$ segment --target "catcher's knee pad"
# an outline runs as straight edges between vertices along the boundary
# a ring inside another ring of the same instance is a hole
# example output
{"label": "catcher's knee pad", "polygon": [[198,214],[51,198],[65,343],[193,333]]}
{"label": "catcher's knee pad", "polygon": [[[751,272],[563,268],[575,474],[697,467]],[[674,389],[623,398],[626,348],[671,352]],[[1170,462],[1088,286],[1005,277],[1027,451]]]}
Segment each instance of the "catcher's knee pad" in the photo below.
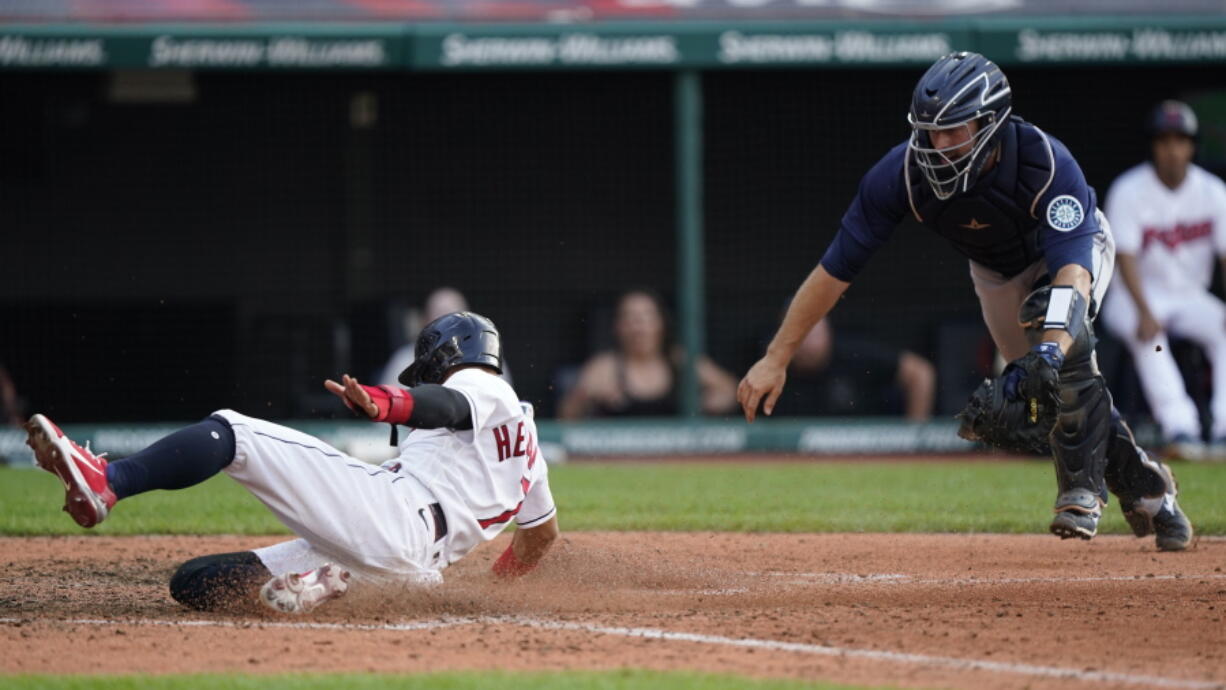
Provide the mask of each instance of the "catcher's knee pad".
{"label": "catcher's knee pad", "polygon": [[1087,492],[1105,503],[1108,497],[1105,479],[1108,446],[1110,438],[1112,401],[1101,376],[1093,376],[1068,380],[1062,376],[1060,384],[1060,408],[1055,426],[1049,438],[1055,463],[1059,493],[1056,510],[1088,508]]}
{"label": "catcher's knee pad", "polygon": [[1111,430],[1108,442],[1105,478],[1108,488],[1126,503],[1145,498],[1156,498],[1175,492],[1173,477],[1163,464],[1150,458],[1136,443],[1131,431],[1114,406],[1111,411]]}
{"label": "catcher's knee pad", "polygon": [[183,605],[199,610],[213,610],[224,609],[249,596],[254,602],[254,591],[273,575],[254,552],[244,551],[204,556],[192,559],[182,564],[172,576],[169,585],[171,597]]}

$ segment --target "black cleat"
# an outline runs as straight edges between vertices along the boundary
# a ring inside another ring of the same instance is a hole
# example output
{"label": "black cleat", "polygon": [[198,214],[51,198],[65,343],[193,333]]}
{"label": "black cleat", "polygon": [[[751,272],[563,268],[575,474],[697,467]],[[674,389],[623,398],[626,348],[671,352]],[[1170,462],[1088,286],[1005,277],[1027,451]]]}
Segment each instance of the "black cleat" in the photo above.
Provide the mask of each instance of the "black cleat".
{"label": "black cleat", "polygon": [[1078,538],[1086,540],[1092,539],[1096,535],[1099,513],[1083,513],[1072,510],[1066,510],[1057,513],[1050,526],[1050,531],[1061,539]]}
{"label": "black cleat", "polygon": [[1154,530],[1153,517],[1142,509],[1139,502],[1131,501],[1127,501],[1121,497],[1121,508],[1124,518],[1136,537],[1140,538],[1153,534]]}
{"label": "black cleat", "polygon": [[1056,514],[1050,526],[1050,531],[1063,539],[1076,538],[1090,540],[1096,535],[1098,522],[1102,513],[1102,501],[1093,493],[1084,489],[1072,489],[1060,495],[1057,500],[1055,508]]}
{"label": "black cleat", "polygon": [[1173,495],[1168,495],[1160,511],[1152,517],[1152,521],[1158,549],[1162,551],[1178,551],[1185,550],[1190,545],[1194,533],[1191,523],[1178,505],[1177,501]]}

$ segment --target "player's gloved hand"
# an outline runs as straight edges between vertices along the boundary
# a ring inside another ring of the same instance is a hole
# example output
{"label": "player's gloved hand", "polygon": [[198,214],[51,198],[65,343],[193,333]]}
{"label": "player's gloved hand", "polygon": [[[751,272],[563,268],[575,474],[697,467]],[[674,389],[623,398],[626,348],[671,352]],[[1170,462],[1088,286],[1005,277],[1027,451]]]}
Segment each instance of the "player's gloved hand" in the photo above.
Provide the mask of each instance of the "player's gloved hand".
{"label": "player's gloved hand", "polygon": [[1064,361],[1064,355],[1057,343],[1051,341],[1040,343],[1024,356],[1010,363],[1006,368],[1001,377],[1005,397],[1012,400],[1034,400],[1057,409],[1059,405],[1058,383],[1060,370]]}
{"label": "player's gloved hand", "polygon": [[391,386],[368,386],[360,384],[357,379],[346,374],[342,376],[341,384],[330,379],[325,381],[325,388],[330,392],[340,397],[349,409],[364,414],[373,421],[400,424],[407,422],[412,414],[414,403],[412,395],[406,390]]}
{"label": "player's gloved hand", "polygon": [[1002,378],[984,380],[971,396],[966,406],[957,416],[960,422],[959,436],[967,440],[978,441],[1014,452],[1051,456],[1049,437],[1056,421],[1057,410],[1037,403],[1032,407],[1028,401],[1008,399],[1003,393]]}

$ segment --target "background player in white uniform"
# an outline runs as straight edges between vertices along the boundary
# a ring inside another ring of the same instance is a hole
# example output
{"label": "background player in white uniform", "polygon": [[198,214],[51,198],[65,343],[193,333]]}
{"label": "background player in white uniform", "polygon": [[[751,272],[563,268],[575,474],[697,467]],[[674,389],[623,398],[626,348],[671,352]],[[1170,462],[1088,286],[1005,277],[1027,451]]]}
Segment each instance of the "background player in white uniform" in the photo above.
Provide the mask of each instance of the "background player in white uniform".
{"label": "background player in white uniform", "polygon": [[71,441],[46,417],[36,414],[26,426],[39,465],[60,477],[66,488],[65,508],[81,526],[91,527],[104,519],[118,500],[149,490],[185,488],[223,471],[248,488],[299,538],[252,551],[206,556],[183,563],[170,582],[171,595],[183,604],[200,609],[217,609],[256,599],[282,612],[304,612],[347,591],[350,579],[380,583],[431,583],[441,581],[440,571],[515,520],[519,526],[511,545],[493,565],[497,576],[516,576],[529,571],[543,556],[558,534],[555,508],[531,410],[500,377],[501,339],[492,322],[477,314],[462,312],[441,317],[422,330],[415,362],[399,378],[411,388],[364,386],[349,376],[324,384],[350,407],[376,421],[400,424],[414,428],[399,445],[399,457],[378,467],[355,459],[302,432],[226,410],[166,437],[137,454],[110,463]]}
{"label": "background player in white uniform", "polygon": [[1202,347],[1213,365],[1212,436],[1214,450],[1226,451],[1226,305],[1209,292],[1215,257],[1226,255],[1226,183],[1192,162],[1198,120],[1189,106],[1177,101],[1165,101],[1156,108],[1151,119],[1152,159],[1123,173],[1111,186],[1105,208],[1116,238],[1118,270],[1123,280],[1109,291],[1102,317],[1109,330],[1128,345],[1152,413],[1177,453],[1195,460],[1203,455],[1201,423],[1198,412],[1184,385],[1168,344],[1167,333],[1190,339]]}

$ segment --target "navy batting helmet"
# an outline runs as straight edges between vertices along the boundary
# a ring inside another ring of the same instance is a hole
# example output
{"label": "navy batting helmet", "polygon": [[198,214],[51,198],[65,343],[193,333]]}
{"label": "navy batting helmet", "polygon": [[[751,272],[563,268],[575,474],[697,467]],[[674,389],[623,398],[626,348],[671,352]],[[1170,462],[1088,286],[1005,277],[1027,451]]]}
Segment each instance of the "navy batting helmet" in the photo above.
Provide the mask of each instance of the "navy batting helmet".
{"label": "navy batting helmet", "polygon": [[441,383],[449,372],[455,367],[468,364],[483,365],[502,373],[502,357],[499,331],[490,319],[472,312],[455,312],[438,318],[423,328],[417,339],[414,362],[399,375],[399,382],[410,387],[425,383]]}
{"label": "navy batting helmet", "polygon": [[1148,123],[1148,131],[1152,138],[1165,133],[1177,133],[1192,138],[1196,138],[1198,130],[1198,120],[1193,110],[1185,103],[1175,100],[1166,100],[1156,106],[1151,113]]}
{"label": "navy batting helmet", "polygon": [[[908,120],[913,130],[909,147],[933,191],[939,199],[946,199],[958,192],[965,192],[973,186],[1003,132],[1002,126],[1011,112],[1011,90],[1007,79],[998,66],[976,52],[955,52],[938,59],[921,78],[914,89]],[[949,129],[968,128],[968,142],[937,149],[931,142],[930,132]],[[975,123],[977,128],[971,131],[970,123]]]}

